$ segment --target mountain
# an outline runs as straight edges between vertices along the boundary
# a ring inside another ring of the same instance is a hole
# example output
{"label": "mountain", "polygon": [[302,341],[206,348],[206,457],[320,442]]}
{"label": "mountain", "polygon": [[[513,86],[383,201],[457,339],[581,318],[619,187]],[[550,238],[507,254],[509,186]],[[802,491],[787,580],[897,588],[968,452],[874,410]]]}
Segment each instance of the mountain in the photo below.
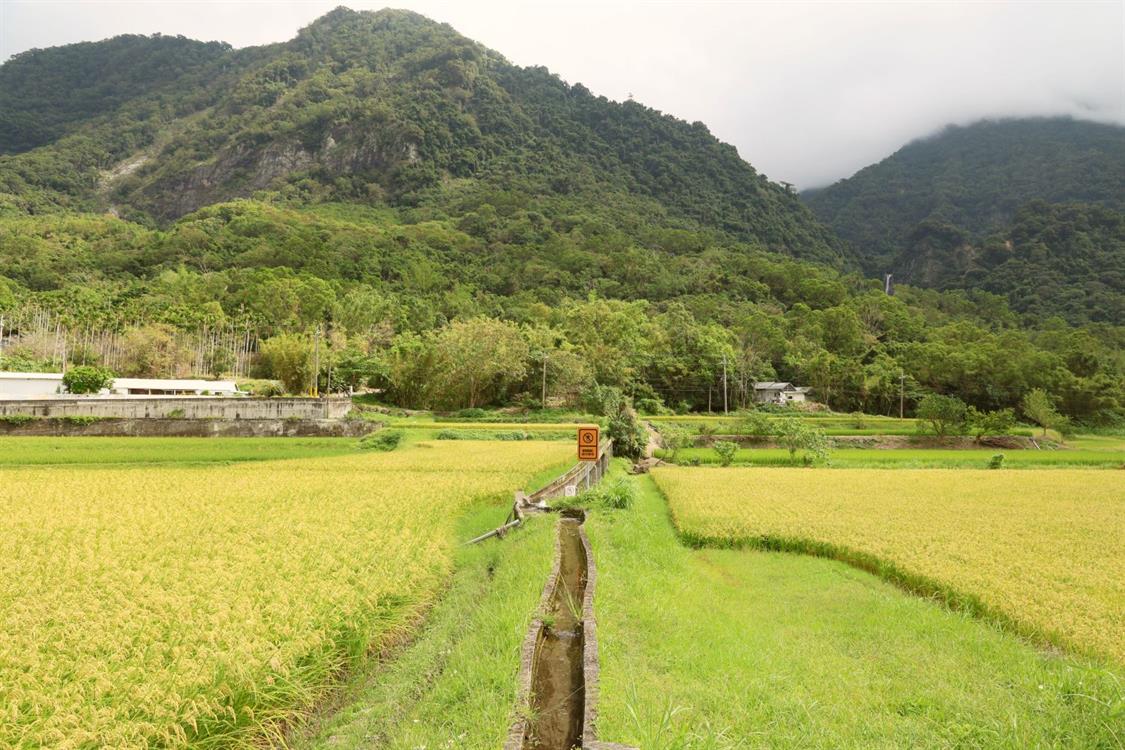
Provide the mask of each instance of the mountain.
{"label": "mountain", "polygon": [[[455,408],[464,405],[452,356],[506,367],[485,377],[488,404],[534,403],[544,386],[575,405],[584,393],[606,402],[607,388],[685,409],[713,408],[725,381],[736,405],[748,403],[754,380],[789,380],[813,386],[816,397],[837,409],[897,412],[904,387],[908,404],[932,391],[957,394],[978,409],[1014,408],[1031,388],[1046,388],[1073,419],[1096,424],[1125,419],[1125,328],[1084,313],[1087,298],[1075,295],[1051,252],[1063,240],[1086,274],[1121,230],[1103,206],[1031,208],[1005,242],[984,244],[933,223],[927,245],[937,257],[952,247],[966,257],[965,275],[987,264],[1023,269],[1020,284],[1032,289],[1044,262],[1076,324],[1037,320],[1053,307],[1014,314],[1008,299],[980,289],[1000,282],[985,275],[962,292],[900,287],[892,298],[844,256],[848,248],[796,195],[763,177],[699,123],[685,123],[631,101],[615,103],[539,68],[520,68],[447,26],[404,11],[355,12],[338,8],[280,44],[238,50],[171,37],[129,37],[26,53],[0,67],[0,363],[0,368],[61,368],[62,361],[102,363],[120,373],[253,375],[309,383],[316,350],[324,386],[376,386],[398,406]],[[1100,298],[1119,301],[1114,280],[1107,280]]]}
{"label": "mountain", "polygon": [[[934,136],[909,143],[891,156],[829,187],[805,192],[802,197],[819,217],[850,243],[856,261],[871,275],[892,271],[898,281],[939,288],[983,288],[1007,296],[1015,309],[1032,314],[1062,314],[1074,321],[1093,320],[1121,321],[1122,269],[1122,212],[1125,208],[1125,128],[1062,118],[985,121],[963,127],[949,127]],[[1055,209],[1055,204],[1070,204],[1070,209]]]}
{"label": "mountain", "polygon": [[[616,103],[566,83],[542,68],[520,68],[447,26],[406,11],[354,12],[340,7],[303,30],[291,42],[242,52],[170,38],[123,37],[105,42],[25,53],[0,68],[0,101],[12,104],[0,133],[0,152],[22,152],[0,161],[0,204],[39,212],[58,206],[104,211],[165,224],[209,204],[271,190],[369,204],[455,206],[459,196],[485,186],[550,197],[583,196],[596,203],[631,203],[629,209],[685,226],[710,229],[793,256],[839,264],[839,244],[792,193],[762,176],[699,123],[689,124],[633,102]],[[115,73],[91,93],[84,87],[109,66]],[[33,134],[20,124],[41,119],[51,126]],[[170,69],[164,65],[169,55],[183,61]]]}

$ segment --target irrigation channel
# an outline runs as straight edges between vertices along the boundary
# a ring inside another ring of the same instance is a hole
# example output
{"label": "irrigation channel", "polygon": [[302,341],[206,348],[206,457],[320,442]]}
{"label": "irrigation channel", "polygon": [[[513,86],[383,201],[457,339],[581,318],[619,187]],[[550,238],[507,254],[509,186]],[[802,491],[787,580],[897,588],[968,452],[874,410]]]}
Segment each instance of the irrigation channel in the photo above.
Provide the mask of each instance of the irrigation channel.
{"label": "irrigation channel", "polygon": [[[597,741],[595,727],[598,669],[598,654],[593,603],[596,574],[592,551],[583,526],[586,515],[584,510],[563,510],[558,519],[554,561],[539,606],[522,647],[519,680],[518,718],[511,727],[503,750],[612,750],[626,746]],[[517,495],[513,513],[516,520],[473,540],[473,544],[493,536],[502,537],[506,530],[523,522],[527,515],[550,512],[546,501],[598,483],[607,471],[613,447],[609,441],[602,442],[597,461],[582,462],[531,496]]]}

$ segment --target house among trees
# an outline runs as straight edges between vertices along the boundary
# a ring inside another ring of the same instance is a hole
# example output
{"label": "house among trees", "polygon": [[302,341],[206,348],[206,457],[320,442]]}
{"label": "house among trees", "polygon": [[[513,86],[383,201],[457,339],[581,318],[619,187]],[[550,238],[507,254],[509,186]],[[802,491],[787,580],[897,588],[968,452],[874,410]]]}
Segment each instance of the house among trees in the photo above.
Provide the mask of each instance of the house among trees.
{"label": "house among trees", "polygon": [[754,382],[754,397],[756,402],[761,403],[787,404],[794,403],[804,403],[808,392],[811,388],[795,386],[788,382]]}

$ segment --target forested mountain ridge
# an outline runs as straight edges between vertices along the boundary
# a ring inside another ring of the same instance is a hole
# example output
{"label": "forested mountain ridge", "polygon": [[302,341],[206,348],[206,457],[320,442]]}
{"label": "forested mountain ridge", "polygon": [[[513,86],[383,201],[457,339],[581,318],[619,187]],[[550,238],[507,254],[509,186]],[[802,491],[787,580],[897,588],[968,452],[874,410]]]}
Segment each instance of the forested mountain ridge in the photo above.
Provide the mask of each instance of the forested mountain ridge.
{"label": "forested mountain ridge", "polygon": [[[1087,320],[1121,321],[1121,298],[1125,293],[1122,223],[1125,209],[1125,128],[1062,118],[1040,118],[981,122],[963,127],[950,127],[933,136],[914,141],[882,161],[824,189],[808,191],[802,195],[813,211],[851,245],[854,255],[868,274],[893,272],[898,280],[938,288],[983,288],[1007,296],[1015,309],[1035,315],[1060,314],[1077,323]],[[1033,244],[1027,230],[1029,221],[1037,226]],[[1068,211],[1053,209],[1053,205],[1070,204]],[[1083,215],[1083,221],[1074,221],[1074,211]]]}
{"label": "forested mountain ridge", "polygon": [[[96,112],[84,129],[69,119],[71,112],[44,112],[65,99],[66,85],[12,117],[49,116],[65,122],[55,130],[69,134],[38,150],[0,160],[0,204],[41,212],[57,205],[98,210],[112,207],[122,215],[165,223],[204,206],[266,189],[287,191],[307,199],[455,208],[458,193],[484,185],[544,195],[587,196],[600,203],[621,196],[646,205],[643,211],[683,225],[718,230],[790,255],[840,263],[840,243],[795,196],[758,173],[700,123],[688,124],[633,102],[615,103],[565,83],[542,68],[521,68],[447,27],[406,11],[356,12],[339,8],[305,28],[291,42],[247,50],[226,50],[216,62],[208,45],[197,66],[126,101],[111,112]],[[68,52],[47,51],[11,61],[3,85],[18,92],[32,72],[59,60],[74,66],[76,56],[109,57],[101,46],[137,48],[132,56],[164,55],[171,41],[136,38],[111,40]],[[210,77],[194,75],[200,69],[217,74]]]}
{"label": "forested mountain ridge", "polygon": [[[1125,419],[1125,331],[1113,318],[1070,327],[1062,320],[1017,315],[1006,298],[977,289],[942,292],[901,285],[893,297],[840,262],[842,245],[792,192],[767,180],[706,131],[631,102],[612,103],[537,68],[520,68],[444,26],[407,12],[354,13],[340,8],[303,30],[289,43],[237,50],[201,48],[198,59],[116,104],[62,105],[81,77],[36,74],[58,85],[42,97],[5,93],[32,119],[42,110],[60,112],[50,143],[0,157],[0,369],[60,368],[63,362],[103,362],[121,375],[216,374],[283,378],[296,393],[315,380],[323,387],[375,386],[399,406],[436,408],[537,401],[546,361],[549,395],[571,402],[606,388],[683,409],[708,409],[726,373],[735,406],[751,400],[753,380],[784,379],[812,386],[814,397],[837,409],[896,412],[904,383],[907,407],[927,392],[952,393],[981,410],[1014,407],[1034,387],[1048,390],[1061,410],[1078,421],[1103,424]],[[1046,225],[1030,221],[1012,238],[1011,258],[1036,261],[1063,225],[1084,251],[1120,230],[1112,221],[1083,209],[1052,213]],[[183,45],[179,39],[115,41],[126,49]],[[463,387],[470,371],[479,388],[468,404]],[[76,64],[71,52],[31,56]]]}

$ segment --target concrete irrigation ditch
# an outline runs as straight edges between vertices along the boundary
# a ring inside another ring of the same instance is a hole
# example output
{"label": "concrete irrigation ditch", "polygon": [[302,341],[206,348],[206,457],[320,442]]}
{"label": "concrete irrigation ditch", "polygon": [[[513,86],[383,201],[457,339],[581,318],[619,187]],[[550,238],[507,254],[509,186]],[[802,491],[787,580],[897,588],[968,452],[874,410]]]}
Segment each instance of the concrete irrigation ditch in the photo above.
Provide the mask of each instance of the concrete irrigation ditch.
{"label": "concrete irrigation ditch", "polygon": [[[584,528],[585,510],[565,510],[558,519],[554,559],[537,611],[522,645],[518,683],[517,719],[511,726],[503,750],[635,750],[622,745],[597,740],[596,717],[598,674],[598,653],[594,607],[596,570],[591,547]],[[596,485],[606,473],[613,445],[607,440],[600,445],[597,461],[580,463],[532,495],[517,494],[510,522],[469,542],[475,543],[494,536],[502,537],[505,531],[522,523],[528,515],[551,511],[545,501]]]}

